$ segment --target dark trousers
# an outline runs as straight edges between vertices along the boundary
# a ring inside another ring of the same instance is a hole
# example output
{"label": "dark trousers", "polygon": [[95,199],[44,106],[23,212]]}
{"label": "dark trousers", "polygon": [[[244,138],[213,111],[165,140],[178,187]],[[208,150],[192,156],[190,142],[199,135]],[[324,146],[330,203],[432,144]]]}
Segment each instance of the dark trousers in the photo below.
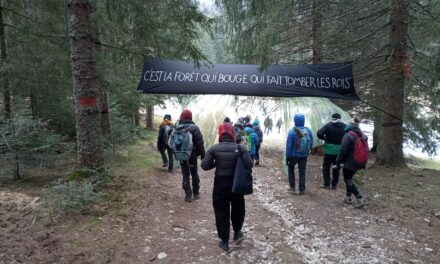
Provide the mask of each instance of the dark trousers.
{"label": "dark trousers", "polygon": [[[200,179],[198,173],[197,157],[196,159],[191,159],[187,161],[182,161],[180,162],[182,175],[183,176],[182,187],[185,191],[185,195],[188,196],[192,197],[192,194],[199,194],[200,185]],[[192,176],[192,188],[191,190],[190,176]]]}
{"label": "dark trousers", "polygon": [[[168,170],[171,171],[172,171],[173,167],[174,163],[173,165],[174,160],[173,158],[172,149],[170,148],[166,148],[166,150],[159,150],[164,164],[168,163]],[[165,153],[166,151],[167,153],[167,154]],[[168,154],[168,158],[167,156]]]}
{"label": "dark trousers", "polygon": [[322,170],[324,182],[324,186],[330,187],[330,183],[332,187],[336,187],[338,183],[339,179],[339,173],[340,169],[338,168],[333,168],[332,171],[332,179],[330,176],[330,171],[337,157],[337,155],[333,155],[325,154],[324,157],[323,162],[323,166]]}
{"label": "dark trousers", "polygon": [[256,151],[255,156],[254,156],[256,161],[259,161],[260,157],[259,156],[259,152],[261,145],[262,144],[257,144],[256,147]]}
{"label": "dark trousers", "polygon": [[216,225],[219,238],[224,242],[229,242],[230,223],[231,221],[234,232],[239,232],[242,228],[245,216],[245,200],[243,195],[236,194],[231,192],[233,183],[233,177],[216,176],[214,180],[213,199],[213,204],[215,216]]}
{"label": "dark trousers", "polygon": [[305,174],[307,161],[307,157],[291,157],[290,160],[288,168],[288,176],[290,187],[295,188],[295,175],[294,171],[296,164],[298,164],[299,176],[299,191],[304,193],[305,189]]}
{"label": "dark trousers", "polygon": [[353,193],[357,198],[361,197],[361,196],[356,186],[353,181],[353,178],[356,172],[356,171],[349,170],[345,168],[343,168],[343,173],[344,181],[346,185],[346,194],[349,198]]}

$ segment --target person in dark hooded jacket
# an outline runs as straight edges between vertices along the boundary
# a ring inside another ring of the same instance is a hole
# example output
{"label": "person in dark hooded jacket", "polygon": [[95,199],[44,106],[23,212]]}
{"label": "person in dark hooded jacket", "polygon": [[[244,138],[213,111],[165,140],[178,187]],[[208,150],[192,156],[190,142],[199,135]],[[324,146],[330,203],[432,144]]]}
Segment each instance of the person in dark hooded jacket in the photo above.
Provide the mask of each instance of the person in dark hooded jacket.
{"label": "person in dark hooded jacket", "polygon": [[[198,200],[200,196],[199,189],[200,191],[200,178],[198,174],[198,168],[197,159],[199,155],[203,159],[205,155],[205,150],[204,145],[203,136],[199,128],[192,120],[192,111],[186,109],[181,112],[180,119],[176,125],[186,125],[189,127],[189,131],[192,135],[193,146],[189,160],[180,162],[182,175],[183,176],[182,187],[185,192],[185,202],[191,202],[193,198]],[[190,178],[190,174],[192,177],[192,188],[191,190]]]}
{"label": "person in dark hooded jacket", "polygon": [[318,130],[317,135],[318,138],[325,141],[323,148],[324,152],[324,157],[323,162],[322,169],[324,184],[321,188],[330,189],[336,189],[338,184],[339,179],[339,175],[340,169],[336,167],[333,167],[332,172],[332,178],[330,181],[330,169],[335,163],[337,157],[339,153],[342,140],[345,133],[344,130],[346,126],[341,120],[341,116],[338,112],[332,115],[332,119],[330,123],[325,124],[322,128]]}
{"label": "person in dark hooded jacket", "polygon": [[202,170],[209,170],[215,168],[215,173],[213,193],[212,197],[216,224],[218,235],[221,240],[219,246],[225,251],[229,251],[229,246],[230,222],[232,222],[234,232],[233,241],[239,241],[243,237],[242,228],[245,216],[245,200],[243,195],[232,193],[232,188],[235,169],[238,157],[238,148],[240,148],[245,165],[248,170],[252,169],[253,163],[250,157],[246,146],[240,144],[236,144],[235,134],[233,126],[228,123],[223,123],[219,129],[219,143],[212,146],[207,152],[201,164]]}
{"label": "person in dark hooded jacket", "polygon": [[[167,114],[164,117],[162,122],[159,127],[159,131],[157,141],[157,148],[159,151],[161,155],[163,162],[162,168],[163,167],[167,167],[168,165],[168,171],[172,173],[173,167],[173,161],[172,150],[169,146],[168,143],[168,139],[171,133],[171,130],[173,126],[173,124],[171,120],[171,115]],[[167,152],[168,156],[167,158],[167,156],[165,152]]]}
{"label": "person in dark hooded jacket", "polygon": [[[360,164],[355,161],[353,156],[355,148],[357,137],[363,137],[365,141],[367,138],[362,132],[359,127],[359,118],[355,118],[349,122],[345,129],[346,134],[343,137],[339,155],[336,160],[337,167],[340,167],[340,163],[344,164],[343,171],[343,175],[346,186],[346,196],[343,201],[343,202],[348,204],[352,204],[352,193],[356,198],[358,203],[355,207],[360,208],[368,204],[368,203],[363,196],[358,190],[353,180],[354,175],[358,170],[365,169],[365,164]],[[353,131],[356,135],[349,133],[347,133]]]}

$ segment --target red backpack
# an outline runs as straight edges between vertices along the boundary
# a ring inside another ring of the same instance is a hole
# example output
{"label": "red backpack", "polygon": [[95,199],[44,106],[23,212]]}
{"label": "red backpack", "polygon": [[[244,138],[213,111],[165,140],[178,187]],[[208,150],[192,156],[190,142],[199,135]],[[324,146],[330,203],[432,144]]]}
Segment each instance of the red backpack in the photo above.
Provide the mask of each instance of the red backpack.
{"label": "red backpack", "polygon": [[367,163],[368,159],[368,154],[369,150],[368,143],[364,137],[362,133],[360,135],[354,131],[350,131],[349,134],[353,135],[356,138],[355,145],[353,153],[353,158],[355,162],[364,165]]}

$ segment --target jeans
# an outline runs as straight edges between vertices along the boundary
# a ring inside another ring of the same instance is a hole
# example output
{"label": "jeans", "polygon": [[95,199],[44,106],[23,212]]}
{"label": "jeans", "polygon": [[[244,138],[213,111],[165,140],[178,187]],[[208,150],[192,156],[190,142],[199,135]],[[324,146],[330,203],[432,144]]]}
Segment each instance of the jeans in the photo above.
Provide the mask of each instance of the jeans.
{"label": "jeans", "polygon": [[289,159],[288,170],[288,174],[289,184],[291,188],[295,188],[295,175],[294,171],[296,164],[298,164],[299,176],[299,191],[304,193],[305,189],[305,175],[307,160],[308,157],[292,157],[290,158]]}
{"label": "jeans", "polygon": [[255,156],[254,156],[256,161],[259,161],[260,157],[259,159],[259,150],[261,146],[261,144],[257,144],[256,147],[256,151]]}
{"label": "jeans", "polygon": [[[200,178],[198,174],[198,169],[197,158],[193,159],[191,159],[187,161],[180,161],[182,176],[183,176],[182,187],[184,189],[186,197],[187,196],[192,197],[192,194],[199,194],[200,184]],[[192,176],[192,188],[191,190],[190,176]]]}
{"label": "jeans", "polygon": [[168,163],[168,171],[172,171],[174,163],[173,165],[174,160],[173,158],[172,149],[170,148],[166,148],[166,151],[168,155],[168,159],[167,156],[165,153],[165,150],[159,150],[164,164]]}
{"label": "jeans", "polygon": [[[337,155],[333,155],[325,154],[324,157],[323,162],[323,166],[322,170],[324,182],[324,186],[329,187],[330,187],[330,170],[333,165],[334,164],[337,157]],[[340,169],[338,168],[333,168],[332,171],[332,176],[331,185],[332,187],[336,187],[338,183],[339,179],[339,173]]]}
{"label": "jeans", "polygon": [[212,196],[217,230],[219,238],[224,242],[228,242],[229,238],[230,228],[230,222],[232,222],[234,232],[239,232],[242,228],[245,216],[245,200],[243,195],[237,194],[231,192],[233,183],[233,177],[215,176],[214,183],[213,196]]}
{"label": "jeans", "polygon": [[343,173],[344,181],[346,185],[346,193],[347,197],[351,197],[352,193],[353,194],[358,198],[362,197],[359,192],[356,186],[353,181],[353,178],[356,172],[356,171],[349,170],[345,168],[343,168]]}

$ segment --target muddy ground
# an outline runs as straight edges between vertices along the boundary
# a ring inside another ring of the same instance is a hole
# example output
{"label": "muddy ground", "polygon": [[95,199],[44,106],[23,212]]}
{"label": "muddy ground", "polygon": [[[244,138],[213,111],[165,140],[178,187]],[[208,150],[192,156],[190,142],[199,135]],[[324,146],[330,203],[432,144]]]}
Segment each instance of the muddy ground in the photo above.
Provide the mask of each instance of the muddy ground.
{"label": "muddy ground", "polygon": [[[320,189],[322,156],[310,156],[307,169],[306,195],[298,196],[287,192],[288,181],[281,165],[283,152],[275,147],[262,147],[261,166],[254,168],[254,194],[246,197],[246,216],[244,228],[245,237],[241,244],[232,244],[229,254],[219,250],[212,205],[213,171],[204,172],[199,169],[201,180],[201,199],[190,203],[184,202],[180,171],[170,173],[158,166],[151,168],[132,168],[116,165],[112,171],[115,180],[106,187],[107,198],[90,210],[70,213],[60,217],[49,216],[39,198],[45,191],[46,185],[40,186],[36,189],[20,188],[10,183],[0,186],[0,263],[440,263],[440,209],[436,199],[423,198],[423,193],[439,195],[440,172],[408,168],[400,170],[392,170],[391,177],[384,177],[384,173],[391,173],[389,168],[372,168],[358,177],[370,203],[368,207],[360,209],[342,203],[345,185],[341,181],[338,190]],[[395,187],[410,181],[408,189]],[[413,178],[417,178],[415,187],[411,188]],[[153,145],[148,151],[154,152]]]}

